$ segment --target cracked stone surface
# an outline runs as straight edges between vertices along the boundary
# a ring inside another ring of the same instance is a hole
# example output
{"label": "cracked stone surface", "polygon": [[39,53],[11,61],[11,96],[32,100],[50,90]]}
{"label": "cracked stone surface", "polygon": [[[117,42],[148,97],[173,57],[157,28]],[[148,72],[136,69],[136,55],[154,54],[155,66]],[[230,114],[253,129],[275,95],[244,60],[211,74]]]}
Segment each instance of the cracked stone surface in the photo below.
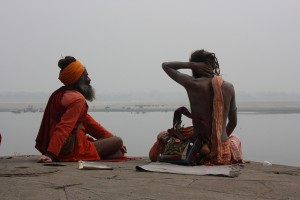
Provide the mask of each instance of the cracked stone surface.
{"label": "cracked stone surface", "polygon": [[78,170],[78,163],[60,163],[64,166],[46,166],[41,163],[36,163],[38,156],[18,156],[14,157],[0,157],[0,200],[27,199],[33,200],[36,199],[50,200],[57,199],[100,199],[113,200],[117,199],[132,200],[139,199],[152,200],[177,199],[270,199],[300,199],[300,168],[280,165],[264,166],[260,163],[251,162],[244,165],[239,176],[234,178],[213,176],[201,176],[146,172],[140,172],[135,169],[136,166],[144,165],[151,162],[146,158],[139,160],[124,162],[106,162],[102,163],[113,167],[113,170]]}

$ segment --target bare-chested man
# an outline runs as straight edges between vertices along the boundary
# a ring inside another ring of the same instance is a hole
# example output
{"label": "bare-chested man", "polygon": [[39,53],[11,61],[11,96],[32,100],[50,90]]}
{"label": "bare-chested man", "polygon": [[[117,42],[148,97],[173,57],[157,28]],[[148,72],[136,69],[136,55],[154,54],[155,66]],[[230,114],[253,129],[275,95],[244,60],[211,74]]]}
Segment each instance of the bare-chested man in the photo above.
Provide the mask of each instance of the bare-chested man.
{"label": "bare-chested man", "polygon": [[[175,81],[181,85],[186,89],[190,103],[190,108],[193,115],[201,117],[209,121],[209,133],[202,137],[209,142],[203,141],[208,144],[203,146],[200,152],[207,153],[214,163],[223,164],[227,164],[230,160],[230,150],[228,138],[231,135],[237,124],[237,109],[235,99],[235,92],[232,84],[223,80],[219,73],[220,73],[218,61],[214,53],[211,53],[204,50],[197,50],[191,54],[189,62],[166,62],[162,64],[163,70]],[[194,133],[201,133],[205,132],[200,122],[193,120]],[[192,76],[180,72],[179,69],[192,69]],[[158,156],[150,153],[149,156],[152,161],[156,161]],[[220,115],[221,112],[222,118]]]}

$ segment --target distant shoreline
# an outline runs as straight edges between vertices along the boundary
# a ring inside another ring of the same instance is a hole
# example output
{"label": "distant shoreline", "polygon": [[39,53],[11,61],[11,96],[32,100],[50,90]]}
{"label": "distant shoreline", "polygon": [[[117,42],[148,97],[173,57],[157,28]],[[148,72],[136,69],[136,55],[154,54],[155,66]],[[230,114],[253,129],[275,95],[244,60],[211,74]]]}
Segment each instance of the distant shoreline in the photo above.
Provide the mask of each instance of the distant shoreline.
{"label": "distant shoreline", "polygon": [[[173,112],[177,108],[183,106],[189,107],[188,105],[184,105],[180,103],[148,103],[140,102],[138,103],[134,102],[130,103],[122,102],[117,103],[111,102],[96,102],[89,105],[89,112],[125,112],[136,113],[159,112]],[[241,102],[237,104],[238,110],[236,111],[240,114],[295,114],[300,113],[300,102]],[[0,103],[0,112],[10,112],[18,114],[18,113],[33,112],[43,112],[46,105],[45,103],[28,103],[24,102],[20,103]]]}

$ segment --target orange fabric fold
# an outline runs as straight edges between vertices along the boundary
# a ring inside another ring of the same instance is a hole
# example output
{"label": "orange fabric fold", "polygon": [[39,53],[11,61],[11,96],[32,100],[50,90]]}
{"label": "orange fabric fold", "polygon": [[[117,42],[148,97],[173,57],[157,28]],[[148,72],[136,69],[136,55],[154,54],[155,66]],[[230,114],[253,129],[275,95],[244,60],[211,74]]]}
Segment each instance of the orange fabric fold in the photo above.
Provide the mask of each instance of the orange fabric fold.
{"label": "orange fabric fold", "polygon": [[78,61],[76,61],[71,63],[68,66],[60,72],[58,80],[59,79],[65,86],[70,85],[74,83],[79,80],[80,76],[81,76],[85,69],[83,65]]}
{"label": "orange fabric fold", "polygon": [[213,116],[212,129],[211,142],[212,144],[210,158],[211,156],[213,162],[218,163],[220,164],[224,162],[223,159],[223,152],[224,148],[221,139],[223,122],[223,118],[224,102],[223,96],[221,88],[223,83],[223,79],[222,76],[217,76],[215,75],[212,80],[212,85],[214,93],[213,102]]}

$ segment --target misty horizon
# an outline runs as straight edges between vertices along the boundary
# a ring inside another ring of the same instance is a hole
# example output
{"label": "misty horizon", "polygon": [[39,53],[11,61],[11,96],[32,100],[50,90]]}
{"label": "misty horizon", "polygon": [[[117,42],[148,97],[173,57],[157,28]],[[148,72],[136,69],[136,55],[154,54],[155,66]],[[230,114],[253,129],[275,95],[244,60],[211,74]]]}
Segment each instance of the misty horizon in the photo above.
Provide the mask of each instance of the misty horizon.
{"label": "misty horizon", "polygon": [[[181,92],[172,91],[174,92],[166,92],[158,91],[152,90],[154,91],[140,92],[124,92],[116,93],[118,92],[104,93],[96,93],[96,97],[95,102],[104,101],[104,102],[111,101],[111,102],[118,101],[124,101],[122,102],[131,101],[144,101],[163,102],[167,101],[174,102],[184,102],[188,101],[186,93],[183,89]],[[242,92],[236,91],[236,102],[242,102],[271,101],[290,101],[295,102],[300,101],[300,93],[274,92]],[[41,92],[0,92],[0,103],[11,102],[38,102],[43,103],[47,102],[49,97],[50,97],[51,93]]]}

